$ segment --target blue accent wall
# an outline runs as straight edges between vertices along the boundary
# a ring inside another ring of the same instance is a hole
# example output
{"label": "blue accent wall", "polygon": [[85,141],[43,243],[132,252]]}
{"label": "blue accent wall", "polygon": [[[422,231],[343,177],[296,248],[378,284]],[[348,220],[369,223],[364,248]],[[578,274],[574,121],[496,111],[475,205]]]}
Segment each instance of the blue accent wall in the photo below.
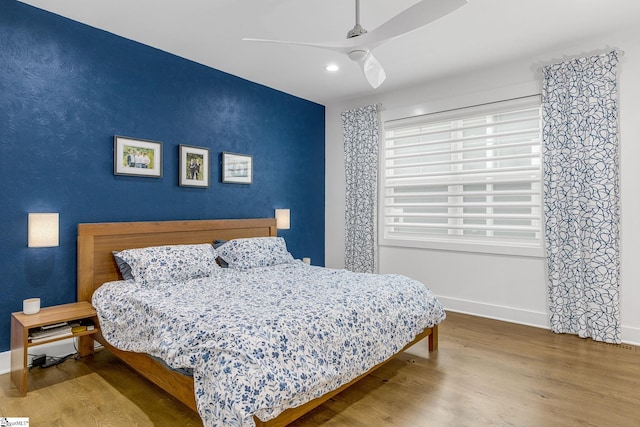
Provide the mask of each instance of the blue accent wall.
{"label": "blue accent wall", "polygon": [[[315,265],[324,265],[324,245],[325,107],[242,79],[12,0],[1,0],[0,5],[0,275],[0,351],[9,350],[11,312],[22,310],[22,300],[31,297],[40,297],[44,307],[76,300],[76,236],[78,223],[93,222],[273,217],[275,207],[291,208],[291,229],[280,231],[295,258],[310,257]],[[163,142],[163,176],[157,179],[113,175],[113,140],[114,134]],[[178,187],[178,144],[209,147],[212,161],[209,189]],[[27,212],[60,212],[60,247],[51,248],[27,248]],[[221,184],[219,159],[222,151],[253,155],[254,181],[252,185]]]}

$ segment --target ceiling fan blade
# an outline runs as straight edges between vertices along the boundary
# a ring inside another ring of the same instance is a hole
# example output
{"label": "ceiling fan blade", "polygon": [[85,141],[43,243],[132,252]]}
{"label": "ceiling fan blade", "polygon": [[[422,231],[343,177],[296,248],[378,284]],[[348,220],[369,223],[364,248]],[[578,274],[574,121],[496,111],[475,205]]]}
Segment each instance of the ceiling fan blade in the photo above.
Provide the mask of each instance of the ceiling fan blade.
{"label": "ceiling fan blade", "polygon": [[367,41],[366,46],[371,49],[389,40],[415,30],[428,24],[458,9],[466,4],[468,0],[422,0],[387,21],[367,34]]}
{"label": "ceiling fan blade", "polygon": [[374,89],[380,86],[386,78],[386,74],[380,63],[371,53],[374,48],[387,41],[413,31],[434,21],[450,13],[466,4],[468,0],[423,0],[419,2],[393,17],[375,29],[367,33],[359,26],[359,0],[356,0],[356,25],[345,40],[330,43],[320,42],[303,42],[265,39],[247,38],[241,39],[244,41],[295,45],[319,48],[348,55],[351,59],[359,63],[368,82]]}
{"label": "ceiling fan blade", "polygon": [[386,74],[379,61],[375,58],[371,52],[369,52],[361,63],[362,69],[365,76],[370,85],[375,89],[381,85],[386,78]]}
{"label": "ceiling fan blade", "polygon": [[341,53],[346,54],[356,45],[355,41],[352,39],[348,39],[341,41],[328,43],[318,42],[302,42],[278,40],[265,39],[247,38],[242,38],[243,41],[266,43],[287,44],[292,45],[296,45],[319,48],[322,49],[329,50]]}

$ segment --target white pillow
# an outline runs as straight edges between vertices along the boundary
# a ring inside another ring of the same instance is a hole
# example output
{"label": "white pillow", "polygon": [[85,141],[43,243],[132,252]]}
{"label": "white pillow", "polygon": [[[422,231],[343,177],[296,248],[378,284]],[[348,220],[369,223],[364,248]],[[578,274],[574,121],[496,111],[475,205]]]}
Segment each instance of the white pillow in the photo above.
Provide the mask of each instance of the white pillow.
{"label": "white pillow", "polygon": [[215,262],[216,252],[211,244],[196,244],[194,245],[179,245],[159,246],[136,249],[129,249],[118,252],[117,256],[129,265],[134,280],[141,283],[148,284],[159,282],[184,281],[195,278],[211,276],[214,268],[219,268]]}
{"label": "white pillow", "polygon": [[245,269],[257,267],[264,267],[293,262],[294,258],[287,250],[285,240],[281,237],[257,237],[255,238],[244,238],[231,240],[218,247],[216,250],[218,256],[228,264],[229,268],[240,269]]}

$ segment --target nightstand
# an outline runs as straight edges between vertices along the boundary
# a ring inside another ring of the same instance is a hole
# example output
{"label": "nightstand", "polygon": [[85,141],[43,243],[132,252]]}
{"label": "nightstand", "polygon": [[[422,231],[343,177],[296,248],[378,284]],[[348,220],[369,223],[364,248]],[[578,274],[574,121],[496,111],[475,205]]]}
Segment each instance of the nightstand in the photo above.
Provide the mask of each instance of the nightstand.
{"label": "nightstand", "polygon": [[[97,332],[97,313],[88,301],[79,302],[43,308],[36,314],[27,315],[22,312],[12,313],[11,324],[11,378],[23,397],[27,392],[27,376],[28,370],[27,361],[28,349],[34,346],[77,337],[87,336]],[[93,330],[87,330],[64,336],[56,336],[33,343],[29,341],[28,337],[30,329],[48,326],[80,319],[91,319],[96,326]],[[78,346],[79,356],[85,356],[91,353],[94,349],[86,343],[94,341],[84,339]]]}

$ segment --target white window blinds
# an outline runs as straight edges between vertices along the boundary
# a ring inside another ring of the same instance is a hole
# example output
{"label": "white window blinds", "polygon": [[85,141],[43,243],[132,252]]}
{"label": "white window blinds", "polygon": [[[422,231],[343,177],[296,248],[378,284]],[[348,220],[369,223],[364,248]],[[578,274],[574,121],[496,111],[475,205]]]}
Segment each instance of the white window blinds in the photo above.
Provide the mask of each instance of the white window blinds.
{"label": "white window blinds", "polygon": [[445,112],[385,122],[382,176],[382,244],[434,247],[438,248],[532,255],[542,255],[541,224],[540,97],[534,96]]}

